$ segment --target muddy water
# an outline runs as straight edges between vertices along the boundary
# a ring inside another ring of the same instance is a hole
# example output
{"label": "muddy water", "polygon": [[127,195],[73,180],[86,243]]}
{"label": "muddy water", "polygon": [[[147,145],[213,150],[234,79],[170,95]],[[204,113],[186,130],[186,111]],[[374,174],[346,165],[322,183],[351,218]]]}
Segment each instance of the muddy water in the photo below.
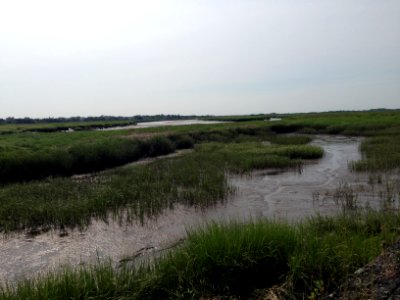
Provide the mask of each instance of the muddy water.
{"label": "muddy water", "polygon": [[296,220],[316,213],[331,214],[339,211],[333,200],[334,193],[345,183],[350,185],[357,191],[360,203],[371,202],[373,207],[378,201],[378,188],[368,184],[368,176],[352,174],[348,170],[348,162],[361,158],[358,149],[361,139],[329,136],[320,136],[312,143],[324,147],[325,153],[324,158],[303,167],[302,173],[290,171],[280,173],[273,170],[255,173],[251,176],[233,176],[229,178],[230,184],[236,188],[236,193],[224,204],[202,211],[181,206],[166,212],[156,220],[149,220],[146,225],[134,224],[121,225],[112,221],[107,224],[96,220],[85,232],[73,231],[63,238],[56,232],[48,232],[35,237],[28,237],[22,233],[0,238],[0,282],[14,282],[19,279],[47,271],[65,264],[75,265],[110,259],[116,264],[127,255],[157,250],[166,248],[184,236],[187,228],[198,226],[212,220],[244,219],[262,217],[275,217]]}
{"label": "muddy water", "polygon": [[155,127],[172,126],[190,125],[199,124],[214,124],[225,123],[227,122],[219,121],[210,121],[194,119],[189,119],[191,120],[179,120],[163,121],[143,122],[139,122],[135,125],[121,126],[111,127],[102,129],[100,130],[106,131],[115,130],[128,129],[149,128]]}
{"label": "muddy water", "polygon": [[362,175],[349,172],[348,162],[360,159],[359,146],[360,138],[352,138],[336,136],[320,136],[311,143],[323,147],[324,151],[324,157],[318,161],[310,162],[299,171],[291,171],[281,172],[272,170],[260,172],[249,178],[237,177],[232,177],[231,184],[237,188],[238,192],[233,199],[232,204],[236,209],[258,217],[266,217],[285,218],[293,220],[312,215],[316,213],[327,214],[337,212],[338,207],[333,200],[333,196],[339,187],[345,183],[357,184],[365,180]]}

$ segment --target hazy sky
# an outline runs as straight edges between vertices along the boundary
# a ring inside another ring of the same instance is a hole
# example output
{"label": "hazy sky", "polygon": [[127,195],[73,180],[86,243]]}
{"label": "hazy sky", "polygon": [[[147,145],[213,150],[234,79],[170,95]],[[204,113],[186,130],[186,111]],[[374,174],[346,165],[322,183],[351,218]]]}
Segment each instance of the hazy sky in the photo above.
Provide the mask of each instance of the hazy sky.
{"label": "hazy sky", "polygon": [[400,108],[400,0],[148,0],[144,1],[62,0],[0,0],[0,117],[36,117],[86,115],[124,115],[169,113],[178,114],[235,114],[365,109],[381,107]]}

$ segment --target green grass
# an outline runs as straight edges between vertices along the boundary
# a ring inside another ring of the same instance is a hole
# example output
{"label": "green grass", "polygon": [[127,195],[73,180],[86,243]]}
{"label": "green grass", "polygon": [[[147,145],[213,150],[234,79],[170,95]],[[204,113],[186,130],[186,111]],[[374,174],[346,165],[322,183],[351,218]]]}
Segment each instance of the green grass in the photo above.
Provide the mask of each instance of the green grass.
{"label": "green grass", "polygon": [[351,169],[355,171],[387,171],[396,168],[400,168],[400,135],[392,135],[388,136],[384,136],[372,137],[365,140],[361,143],[361,147],[360,149],[363,155],[362,159],[351,164]]}
{"label": "green grass", "polygon": [[100,128],[107,128],[111,127],[120,126],[134,125],[137,123],[133,121],[87,121],[83,122],[47,123],[23,124],[0,124],[0,135],[5,134],[19,133],[28,132],[50,132],[65,131],[69,129],[72,129],[76,131],[88,130]]}
{"label": "green grass", "polygon": [[139,286],[139,276],[141,273],[131,269],[115,270],[111,263],[104,263],[100,265],[87,267],[76,270],[69,267],[64,268],[58,272],[54,272],[42,278],[38,278],[35,280],[28,280],[20,282],[17,288],[17,292],[12,291],[11,287],[3,289],[0,293],[0,299],[40,299],[44,300],[63,299],[131,299],[132,294]]}
{"label": "green grass", "polygon": [[[291,168],[301,166],[302,159],[320,158],[323,153],[320,148],[308,145],[264,145],[259,142],[249,142],[245,143],[207,143],[196,146],[195,151],[180,157],[161,160],[145,165],[140,165],[108,171],[86,179],[60,178],[50,178],[45,180],[5,185],[0,190],[0,231],[60,228],[77,226],[82,228],[88,225],[93,218],[106,219],[109,213],[124,216],[129,219],[142,220],[147,217],[153,217],[177,203],[204,208],[224,200],[230,192],[226,177],[227,172],[248,173],[255,169],[276,168]],[[90,151],[86,150],[82,152],[81,167],[88,166],[95,154],[87,156]],[[164,150],[169,144],[163,142],[166,138],[155,137],[152,145],[162,142],[155,148]],[[148,150],[147,153],[160,154],[156,152]],[[87,158],[89,162],[83,162]]]}
{"label": "green grass", "polygon": [[175,203],[204,207],[223,200],[228,192],[223,171],[208,162],[188,157],[183,157],[176,160],[170,160],[118,170],[92,179],[50,179],[43,181],[9,185],[0,189],[0,231],[31,229],[43,229],[73,227],[78,226],[82,228],[88,225],[93,218],[106,219],[110,213],[123,218],[142,220],[146,217],[154,217],[164,209],[170,207]]}
{"label": "green grass", "polygon": [[400,218],[397,213],[369,211],[334,217],[316,217],[295,225],[290,225],[282,221],[257,220],[245,223],[235,222],[220,224],[213,223],[203,228],[188,231],[187,239],[181,246],[150,263],[135,267],[129,265],[117,270],[108,262],[91,267],[80,267],[76,269],[65,269],[40,278],[22,281],[15,287],[3,287],[0,293],[0,299],[195,299],[219,296],[244,299],[251,298],[255,289],[264,290],[275,285],[281,285],[287,299],[305,299],[309,297],[319,298],[326,295],[345,280],[347,276],[379,254],[382,250],[382,245],[392,243],[398,235],[394,229],[400,225]]}
{"label": "green grass", "polygon": [[235,173],[245,173],[255,169],[278,168],[295,168],[301,167],[302,162],[301,159],[315,159],[323,157],[323,150],[319,147],[307,145],[293,145],[289,146],[283,145],[276,145],[266,146],[258,142],[232,143],[228,144],[214,143],[209,143],[202,146],[202,151],[207,153],[207,159],[211,159],[222,165],[228,170]]}
{"label": "green grass", "polygon": [[148,273],[136,298],[141,299],[166,299],[170,298],[191,299],[197,299],[203,295],[230,295],[243,296],[250,293],[254,288],[272,285],[281,282],[285,277],[289,269],[288,261],[297,244],[296,231],[288,225],[266,221],[245,223],[211,224],[205,228],[189,232],[186,243],[180,248],[166,256],[155,264]]}
{"label": "green grass", "polygon": [[295,114],[283,116],[283,120],[278,122],[271,123],[271,130],[280,133],[296,132],[309,133],[313,134],[318,133],[353,135],[364,136],[389,135],[398,133],[400,129],[400,111],[396,110],[379,112],[378,111],[344,112],[317,113],[299,114]]}
{"label": "green grass", "polygon": [[389,246],[398,238],[398,234],[394,230],[400,223],[400,218],[398,213],[369,211],[362,213],[358,212],[334,217],[315,217],[299,226],[299,231],[302,241],[297,248],[296,254],[292,256],[289,262],[290,268],[288,275],[288,292],[298,298],[311,293],[319,289],[318,293],[328,293],[336,288],[358,269],[366,264],[382,252],[384,244]]}
{"label": "green grass", "polygon": [[275,144],[284,145],[299,145],[308,143],[312,138],[301,136],[277,136],[269,131],[268,127],[251,124],[232,125],[227,123],[212,127],[208,125],[175,126],[173,130],[169,127],[170,132],[163,127],[156,129],[134,130],[101,132],[47,133],[24,133],[0,136],[0,183],[18,182],[44,178],[50,176],[67,176],[98,171],[117,166],[145,157],[151,157],[170,153],[177,149],[192,148],[195,144],[206,143],[211,141],[227,143],[238,142],[249,142],[270,141]]}
{"label": "green grass", "polygon": [[105,132],[93,131],[66,133],[23,133],[7,135],[0,135],[0,183],[6,183],[18,181],[24,181],[43,178],[49,176],[64,176],[97,171],[116,166],[145,157],[170,153],[177,149],[192,148],[195,143],[211,140],[223,140],[228,141],[245,132],[254,134],[253,130],[242,130],[237,128],[229,132],[229,136],[226,132],[208,131],[203,131],[202,126],[184,126],[175,132],[167,132],[162,128],[154,129],[150,132],[137,130],[131,130],[109,131]]}
{"label": "green grass", "polygon": [[[310,139],[306,137],[280,136],[275,133],[299,132],[312,133],[335,133],[352,135],[379,136],[393,137],[397,139],[400,128],[400,111],[388,111],[386,112],[351,112],[286,115],[282,121],[275,122],[255,121],[249,121],[237,123],[209,124],[198,124],[183,126],[167,126],[156,128],[148,128],[102,132],[96,131],[88,131],[68,133],[57,132],[49,133],[32,132],[0,135],[0,183],[31,180],[43,178],[47,176],[66,176],[79,173],[96,171],[120,165],[143,157],[157,155],[146,152],[151,151],[152,147],[141,147],[144,141],[157,135],[167,137],[174,146],[169,148],[181,148],[191,147],[195,144],[213,141],[218,142],[243,142],[265,140],[277,144],[306,144]],[[395,147],[391,152],[394,164],[398,166],[398,151]],[[381,164],[378,155],[367,154],[367,159],[376,161],[375,165]],[[362,162],[353,169],[360,169],[370,167],[371,163]],[[381,152],[382,156],[390,152]],[[160,152],[168,153],[169,150]]]}
{"label": "green grass", "polygon": [[117,166],[146,157],[151,157],[171,153],[175,151],[175,145],[172,141],[165,137],[154,137],[144,141],[127,139],[110,139],[97,142],[78,144],[65,149],[60,148],[55,150],[46,152],[44,151],[29,153],[25,153],[11,152],[0,154],[0,182],[5,183],[19,181],[25,181],[44,178],[50,176],[67,176],[98,171]]}

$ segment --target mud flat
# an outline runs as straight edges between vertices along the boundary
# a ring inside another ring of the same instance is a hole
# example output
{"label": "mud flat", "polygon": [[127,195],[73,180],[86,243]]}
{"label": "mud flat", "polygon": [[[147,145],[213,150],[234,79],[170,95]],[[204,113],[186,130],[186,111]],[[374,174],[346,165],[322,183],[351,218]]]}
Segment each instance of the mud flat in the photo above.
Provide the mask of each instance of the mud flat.
{"label": "mud flat", "polygon": [[311,143],[323,147],[325,153],[323,158],[317,161],[308,163],[301,170],[291,171],[268,170],[259,172],[250,177],[231,177],[231,183],[238,191],[234,197],[231,205],[244,213],[247,212],[254,217],[265,217],[286,218],[293,220],[309,216],[316,213],[329,214],[337,212],[338,207],[332,199],[337,189],[346,184],[354,186],[364,182],[366,175],[351,173],[348,167],[348,162],[360,159],[359,146],[361,139],[336,136],[319,136]]}
{"label": "mud flat", "polygon": [[186,230],[191,227],[195,227],[210,221],[239,220],[262,217],[281,218],[296,220],[316,214],[335,214],[341,208],[335,203],[342,200],[336,196],[341,195],[354,197],[358,205],[378,206],[384,192],[384,184],[371,184],[371,179],[368,174],[353,173],[349,171],[348,162],[359,159],[360,155],[358,150],[361,139],[336,136],[317,136],[313,143],[324,148],[325,154],[322,159],[305,165],[301,171],[290,171],[280,172],[269,170],[254,173],[250,176],[230,176],[229,181],[236,192],[227,202],[202,210],[190,207],[178,206],[165,212],[155,220],[148,220],[144,225],[136,223],[130,224],[120,224],[112,220],[107,223],[100,221],[95,221],[83,232],[76,230],[60,236],[59,232],[47,232],[34,237],[19,233],[0,237],[0,257],[2,264],[0,271],[0,282],[11,282],[67,264],[74,265],[84,264],[111,259],[115,266],[128,255],[149,253],[167,248],[185,236]]}
{"label": "mud flat", "polygon": [[270,170],[256,173],[251,177],[232,177],[230,183],[238,190],[229,205],[237,211],[247,212],[254,217],[270,217],[297,220],[317,214],[326,215],[331,215],[340,211],[345,204],[360,207],[380,208],[383,202],[391,197],[395,197],[400,190],[398,184],[399,172],[370,174],[366,173],[357,173],[349,171],[349,163],[360,159],[361,155],[358,149],[362,138],[324,135],[316,137],[312,144],[323,147],[325,153],[323,158],[317,161],[308,163],[303,169],[296,172],[292,171],[285,172]]}

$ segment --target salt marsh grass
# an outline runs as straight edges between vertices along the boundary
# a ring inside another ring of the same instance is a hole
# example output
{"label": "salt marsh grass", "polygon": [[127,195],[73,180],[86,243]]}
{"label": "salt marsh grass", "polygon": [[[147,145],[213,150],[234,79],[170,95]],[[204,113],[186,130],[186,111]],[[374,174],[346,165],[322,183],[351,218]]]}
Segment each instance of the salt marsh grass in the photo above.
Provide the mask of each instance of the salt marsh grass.
{"label": "salt marsh grass", "polygon": [[[175,152],[175,143],[165,136],[156,136],[145,140],[114,138],[97,141],[73,144],[65,148],[59,147],[55,149],[34,151],[17,151],[13,152],[9,151],[0,153],[0,183],[6,183],[20,181],[26,181],[44,178],[50,176],[69,176],[75,174],[94,172],[117,166],[146,157],[152,157]],[[183,144],[182,140],[176,140],[180,149],[193,146],[193,144],[187,142]]]}
{"label": "salt marsh grass", "polygon": [[210,298],[219,296],[235,298],[251,298],[255,290],[266,290],[274,285],[280,285],[281,295],[289,299],[303,299],[312,295],[320,297],[326,295],[345,280],[347,276],[379,254],[383,246],[393,243],[397,235],[394,229],[400,227],[400,217],[393,212],[371,211],[333,217],[314,217],[301,223],[290,225],[282,221],[254,220],[246,223],[232,222],[221,224],[212,223],[205,227],[189,231],[185,242],[164,256],[138,266],[127,265],[117,270],[109,262],[90,267],[80,267],[76,269],[64,269],[59,272],[54,272],[37,279],[22,281],[15,287],[3,287],[0,292],[0,299],[198,299],[202,297]]}
{"label": "salt marsh grass", "polygon": [[[304,145],[264,145],[259,142],[249,142],[247,143],[208,143],[196,146],[195,151],[180,157],[162,160],[147,164],[113,170],[96,175],[88,180],[68,178],[49,178],[45,180],[25,183],[10,184],[0,188],[0,231],[60,228],[77,226],[82,228],[88,225],[93,217],[106,220],[110,213],[121,219],[123,215],[129,220],[143,220],[147,217],[154,217],[177,203],[203,208],[208,207],[226,199],[231,190],[227,183],[226,172],[245,174],[255,169],[274,168],[291,168],[301,166],[302,159],[319,158],[323,153],[319,147]],[[172,150],[172,142],[165,137],[155,137],[149,145],[157,145],[154,150],[146,150],[147,153],[161,154]],[[85,156],[91,152],[86,149],[82,154],[77,167],[84,168],[94,162],[84,158],[93,159],[94,155]],[[117,153],[121,153],[120,145]]]}
{"label": "salt marsh grass", "polygon": [[281,133],[296,132],[310,133],[313,134],[319,133],[366,136],[389,135],[398,134],[400,127],[400,111],[397,110],[379,112],[377,111],[351,112],[337,112],[319,113],[297,114],[288,115],[284,116],[282,121],[271,124],[270,128],[275,132]]}
{"label": "salt marsh grass", "polygon": [[395,169],[400,167],[400,135],[392,135],[386,136],[372,137],[367,139],[362,142],[360,149],[364,157],[359,161],[353,162],[350,166],[352,170],[357,171],[387,171]]}
{"label": "salt marsh grass", "polygon": [[106,128],[118,126],[122,126],[135,125],[136,121],[122,120],[118,121],[96,121],[74,122],[41,123],[25,124],[0,124],[0,135],[17,133],[30,132],[53,132],[71,130],[80,131],[101,128]]}
{"label": "salt marsh grass", "polygon": [[142,220],[146,217],[157,216],[163,209],[171,207],[175,203],[182,203],[202,207],[224,200],[229,191],[223,171],[206,161],[202,161],[195,158],[186,157],[175,160],[168,160],[147,165],[140,165],[133,168],[122,169],[109,174],[101,175],[94,180],[76,180],[69,178],[48,179],[44,181],[8,185],[0,190],[0,225],[1,231],[5,231],[38,228],[44,230],[52,228],[60,228],[77,226],[82,228],[88,225],[93,217],[106,220],[110,213],[119,216],[126,216],[130,219]]}

